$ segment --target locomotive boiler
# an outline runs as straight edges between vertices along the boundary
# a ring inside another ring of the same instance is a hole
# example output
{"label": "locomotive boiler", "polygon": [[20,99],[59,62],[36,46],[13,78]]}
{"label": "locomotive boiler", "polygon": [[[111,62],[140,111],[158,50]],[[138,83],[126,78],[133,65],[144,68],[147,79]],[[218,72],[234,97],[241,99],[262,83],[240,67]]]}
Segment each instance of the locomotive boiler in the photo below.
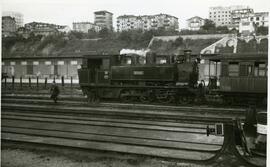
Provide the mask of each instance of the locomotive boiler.
{"label": "locomotive boiler", "polygon": [[198,59],[197,55],[192,55],[190,50],[185,50],[183,55],[157,55],[153,52],[149,52],[144,56],[132,54],[128,55],[85,55],[83,59],[83,63],[81,67],[78,71],[79,78],[79,82],[83,92],[87,96],[90,101],[96,101],[102,98],[119,99],[125,102],[135,101],[148,102],[157,101],[163,103],[177,102],[182,103],[186,103],[196,97],[196,89],[198,78]]}

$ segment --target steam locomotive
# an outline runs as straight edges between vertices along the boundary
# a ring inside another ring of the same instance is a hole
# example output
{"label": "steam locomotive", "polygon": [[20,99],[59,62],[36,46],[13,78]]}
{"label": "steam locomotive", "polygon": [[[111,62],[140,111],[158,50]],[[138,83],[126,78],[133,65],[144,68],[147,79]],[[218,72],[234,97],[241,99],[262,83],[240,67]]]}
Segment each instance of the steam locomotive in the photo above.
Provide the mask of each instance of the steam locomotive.
{"label": "steam locomotive", "polygon": [[82,68],[78,70],[80,86],[90,101],[96,101],[102,98],[121,99],[121,101],[128,102],[136,100],[143,102],[150,102],[157,101],[163,103],[169,103],[177,100],[180,103],[185,103],[196,96],[196,88],[198,77],[198,65],[199,61],[197,55],[192,55],[190,50],[185,50],[183,55],[174,56],[176,55],[157,55],[153,52],[149,52],[144,56],[137,55],[133,54],[129,55],[86,55],[83,60]]}
{"label": "steam locomotive", "polygon": [[[128,55],[85,55],[81,67],[78,71],[80,85],[84,94],[88,97],[89,101],[97,101],[100,99],[119,99],[124,102],[139,101],[146,103],[152,102],[167,103],[175,103],[184,104],[196,101],[205,101],[206,94],[220,97],[226,103],[231,104],[235,102],[245,104],[266,101],[267,97],[267,53],[230,54],[212,55],[209,59],[210,62],[214,62],[215,66],[220,66],[221,71],[220,75],[215,72],[216,76],[209,76],[209,83],[207,87],[203,81],[198,81],[199,72],[198,67],[202,55],[193,55],[191,50],[184,50],[184,54],[180,55],[157,55],[153,52],[149,52],[144,56],[132,54]],[[217,87],[218,79],[220,87]]]}

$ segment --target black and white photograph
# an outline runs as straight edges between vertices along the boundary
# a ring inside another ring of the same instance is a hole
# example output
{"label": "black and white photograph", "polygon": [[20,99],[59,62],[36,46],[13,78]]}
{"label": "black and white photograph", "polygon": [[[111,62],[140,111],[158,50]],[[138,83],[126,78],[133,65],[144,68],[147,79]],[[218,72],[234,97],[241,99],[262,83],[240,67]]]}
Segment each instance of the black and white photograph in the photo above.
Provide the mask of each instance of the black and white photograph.
{"label": "black and white photograph", "polygon": [[1,167],[232,167],[266,167],[269,161],[268,156],[270,149],[267,145],[268,117],[268,51],[270,1],[264,0],[169,0],[165,1],[159,0],[1,0],[1,7]]}

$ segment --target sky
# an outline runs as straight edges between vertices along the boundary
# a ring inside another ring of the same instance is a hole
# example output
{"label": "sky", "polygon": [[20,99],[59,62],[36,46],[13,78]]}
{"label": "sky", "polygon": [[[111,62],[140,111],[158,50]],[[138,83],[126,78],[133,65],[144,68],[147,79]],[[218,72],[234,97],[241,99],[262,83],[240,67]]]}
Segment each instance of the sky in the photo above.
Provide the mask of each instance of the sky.
{"label": "sky", "polygon": [[106,10],[113,13],[114,28],[116,25],[116,18],[121,15],[127,14],[140,15],[151,15],[163,13],[175,16],[179,19],[179,28],[186,28],[186,20],[194,16],[199,16],[207,19],[209,7],[216,6],[244,5],[253,8],[255,12],[269,11],[270,5],[270,0],[1,0],[1,11],[16,11],[22,13],[24,16],[24,23],[34,22],[32,21],[40,22],[44,22],[62,25],[68,25],[72,29],[72,22],[76,22],[87,21],[94,22],[94,12],[100,10]]}

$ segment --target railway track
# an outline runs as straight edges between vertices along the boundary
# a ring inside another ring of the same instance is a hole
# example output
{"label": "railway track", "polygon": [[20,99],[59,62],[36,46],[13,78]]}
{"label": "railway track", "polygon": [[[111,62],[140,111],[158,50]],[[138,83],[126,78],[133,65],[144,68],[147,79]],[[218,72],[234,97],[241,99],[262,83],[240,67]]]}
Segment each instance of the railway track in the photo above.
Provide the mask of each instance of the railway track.
{"label": "railway track", "polygon": [[[67,106],[83,106],[91,108],[114,108],[118,110],[120,109],[131,110],[129,109],[136,110],[155,110],[152,112],[163,111],[174,111],[188,113],[188,112],[192,114],[195,110],[197,112],[195,113],[205,114],[216,115],[220,117],[223,115],[225,115],[233,117],[241,117],[245,115],[246,109],[240,108],[227,108],[203,106],[170,106],[147,104],[126,103],[106,102],[96,103],[92,104],[88,103],[86,99],[84,97],[80,96],[76,96],[62,95],[59,100],[58,105]],[[52,101],[49,97],[51,96],[47,95],[31,95],[5,94],[7,95],[2,95],[2,103],[31,104],[36,103],[40,104],[51,105]]]}
{"label": "railway track", "polygon": [[[71,103],[68,98],[57,104],[52,103],[50,99],[40,98],[13,96],[2,96],[2,141],[24,142],[50,145],[54,145],[87,149],[128,153],[165,158],[201,162],[221,161],[226,156],[236,160],[241,157],[236,157],[237,151],[229,147],[232,142],[232,134],[225,136],[206,135],[206,127],[221,122],[230,126],[234,118],[238,117],[243,118],[244,113],[242,109],[233,109],[215,108],[199,107],[195,108],[174,106],[161,106],[125,104],[118,104],[102,103],[98,105],[89,105],[84,102],[78,101]],[[225,133],[230,133],[231,129],[225,128]],[[247,164],[243,159],[243,164]],[[228,154],[228,149],[231,150]]]}
{"label": "railway track", "polygon": [[212,157],[221,149],[223,141],[223,137],[207,137],[205,133],[206,125],[198,123],[183,123],[166,121],[142,120],[130,119],[110,118],[90,117],[69,115],[57,114],[53,114],[48,113],[48,109],[43,108],[43,112],[39,109],[39,113],[29,112],[26,108],[16,109],[6,108],[6,105],[2,105],[2,139],[29,142],[34,142],[48,144],[52,144],[93,149],[131,153],[156,156],[168,158],[172,158],[192,160],[205,160]]}

